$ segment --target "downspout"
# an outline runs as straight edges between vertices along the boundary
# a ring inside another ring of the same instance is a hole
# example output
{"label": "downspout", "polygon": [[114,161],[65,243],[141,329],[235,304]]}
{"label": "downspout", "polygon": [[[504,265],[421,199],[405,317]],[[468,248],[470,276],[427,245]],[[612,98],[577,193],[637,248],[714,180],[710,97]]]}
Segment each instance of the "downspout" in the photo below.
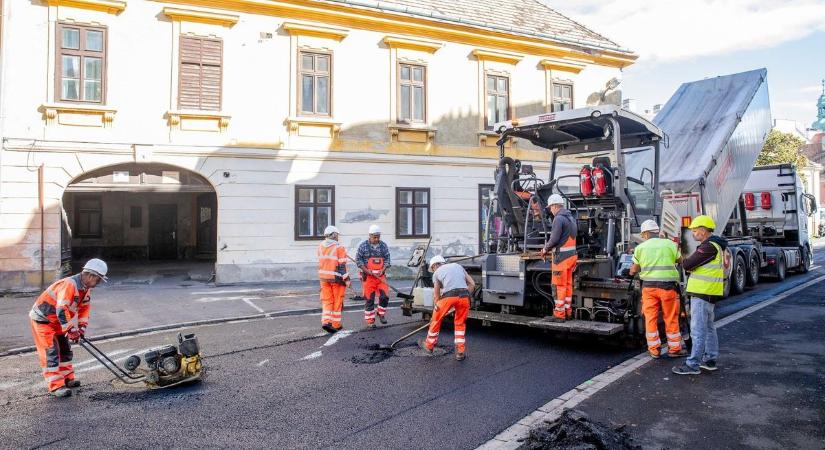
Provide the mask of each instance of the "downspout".
{"label": "downspout", "polygon": [[38,192],[39,200],[40,222],[40,259],[41,291],[45,288],[45,221],[44,188],[44,164],[38,165]]}

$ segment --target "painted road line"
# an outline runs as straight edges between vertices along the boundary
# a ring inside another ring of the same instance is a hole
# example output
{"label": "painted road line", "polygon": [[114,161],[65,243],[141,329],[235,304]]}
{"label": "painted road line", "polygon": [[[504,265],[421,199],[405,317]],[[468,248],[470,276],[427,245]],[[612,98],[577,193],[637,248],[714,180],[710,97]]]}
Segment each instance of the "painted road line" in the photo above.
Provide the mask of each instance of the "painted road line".
{"label": "painted road line", "polygon": [[269,362],[269,359],[265,359],[261,361],[257,364],[258,367],[262,367],[263,366],[268,362]]}
{"label": "painted road line", "polygon": [[322,352],[320,351],[316,351],[300,359],[303,361],[304,360],[309,360],[318,358],[322,356]]}
{"label": "painted road line", "polygon": [[247,293],[256,292],[260,292],[264,290],[263,288],[259,288],[255,289],[239,289],[227,290],[205,291],[196,291],[188,293],[191,295],[207,295],[230,294]]}
{"label": "painted road line", "polygon": [[247,297],[242,299],[244,302],[260,313],[266,312],[261,308],[256,305],[256,304],[252,302],[252,298]]}
{"label": "painted road line", "polygon": [[[547,403],[497,435],[489,441],[477,448],[477,450],[508,450],[520,447],[532,428],[544,422],[550,422],[559,418],[564,410],[572,408],[626,375],[640,368],[653,360],[646,351],[619,364],[583,383]],[[825,281],[825,274],[788,290],[774,297],[742,310],[716,322],[717,329],[773,304],[800,291]]]}
{"label": "painted road line", "polygon": [[335,334],[326,341],[322,346],[327,347],[333,345],[340,340],[348,336],[353,333],[353,330],[343,330],[345,331],[340,331]]}

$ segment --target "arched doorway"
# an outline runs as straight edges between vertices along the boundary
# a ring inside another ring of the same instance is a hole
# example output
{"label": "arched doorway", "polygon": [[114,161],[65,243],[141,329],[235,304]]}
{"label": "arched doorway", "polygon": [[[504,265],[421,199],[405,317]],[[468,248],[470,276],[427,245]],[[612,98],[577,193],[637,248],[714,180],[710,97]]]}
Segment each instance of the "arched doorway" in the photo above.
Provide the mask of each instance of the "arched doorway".
{"label": "arched doorway", "polygon": [[211,262],[213,270],[216,253],[217,231],[217,200],[214,188],[205,178],[194,172],[170,165],[129,163],[97,169],[82,175],[69,184],[63,196],[62,263],[76,266],[90,257],[101,257],[109,261],[178,261]]}

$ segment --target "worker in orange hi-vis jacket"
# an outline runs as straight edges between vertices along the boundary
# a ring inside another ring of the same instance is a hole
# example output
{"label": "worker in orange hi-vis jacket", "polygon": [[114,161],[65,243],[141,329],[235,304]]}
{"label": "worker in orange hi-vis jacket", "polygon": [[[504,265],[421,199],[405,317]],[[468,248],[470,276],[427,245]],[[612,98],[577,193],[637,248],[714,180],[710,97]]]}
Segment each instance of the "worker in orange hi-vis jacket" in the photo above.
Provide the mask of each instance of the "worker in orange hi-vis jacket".
{"label": "worker in orange hi-vis jacket", "polygon": [[548,207],[553,215],[553,219],[550,238],[540,253],[543,257],[549,253],[551,254],[551,283],[554,288],[554,307],[552,320],[559,321],[564,321],[572,318],[573,273],[578,262],[576,249],[577,223],[570,211],[564,207],[564,199],[558,194],[552,194],[548,200]]}
{"label": "worker in orange hi-vis jacket", "polygon": [[71,388],[80,386],[80,382],[74,378],[70,341],[76,342],[85,335],[85,331],[88,324],[90,305],[90,291],[102,281],[106,281],[107,264],[99,259],[91,259],[84,266],[80,274],[60,279],[48,287],[36,300],[29,314],[33,336],[43,374],[51,395],[62,398],[72,396]]}
{"label": "worker in orange hi-vis jacket", "polygon": [[319,244],[317,252],[319,263],[320,296],[322,304],[322,313],[321,320],[323,329],[329,333],[334,333],[342,329],[342,312],[345,293],[350,284],[350,279],[346,268],[347,260],[346,248],[338,244],[339,230],[333,226],[329,226],[324,230],[325,240]]}

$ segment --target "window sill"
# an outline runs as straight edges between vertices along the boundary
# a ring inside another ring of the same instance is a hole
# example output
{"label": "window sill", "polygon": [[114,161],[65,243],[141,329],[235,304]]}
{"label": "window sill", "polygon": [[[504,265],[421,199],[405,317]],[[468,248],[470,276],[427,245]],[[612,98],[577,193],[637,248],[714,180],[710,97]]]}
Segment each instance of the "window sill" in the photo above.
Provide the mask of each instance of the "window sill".
{"label": "window sill", "polygon": [[306,117],[291,117],[286,120],[286,124],[290,135],[294,135],[308,137],[336,138],[340,132],[342,123],[334,120],[330,117],[322,117],[308,116]]}
{"label": "window sill", "polygon": [[[500,137],[498,134],[493,131],[489,130],[482,130],[478,132],[480,146],[485,147],[497,147],[496,143]],[[519,141],[515,138],[509,138],[505,143],[505,148],[510,148]]]}
{"label": "window sill", "polygon": [[113,108],[95,104],[75,103],[49,103],[47,104],[42,104],[40,108],[47,125],[52,125],[56,124],[72,126],[99,127],[110,128],[117,110]]}
{"label": "window sill", "polygon": [[230,122],[231,116],[220,111],[182,110],[171,110],[166,113],[169,127],[174,130],[187,131],[225,132]]}
{"label": "window sill", "polygon": [[397,142],[430,143],[434,143],[434,141],[437,129],[429,126],[426,124],[413,124],[397,123],[388,125],[390,133],[391,141]]}

